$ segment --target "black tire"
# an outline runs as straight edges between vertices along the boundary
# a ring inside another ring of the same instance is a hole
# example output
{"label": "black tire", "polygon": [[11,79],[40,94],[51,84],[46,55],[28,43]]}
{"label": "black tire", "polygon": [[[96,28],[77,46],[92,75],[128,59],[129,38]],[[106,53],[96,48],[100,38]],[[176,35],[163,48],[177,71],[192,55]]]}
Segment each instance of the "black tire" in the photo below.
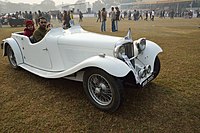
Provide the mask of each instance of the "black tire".
{"label": "black tire", "polygon": [[10,45],[8,45],[6,49],[7,54],[9,62],[12,68],[17,69],[18,67],[14,53]]}
{"label": "black tire", "polygon": [[157,55],[154,63],[154,72],[153,70],[154,75],[154,79],[157,77],[160,71],[160,60],[158,56]]}
{"label": "black tire", "polygon": [[112,76],[108,74],[104,71],[99,69],[89,69],[84,73],[83,82],[84,90],[91,103],[100,110],[108,112],[112,112],[116,111],[119,107],[121,103],[123,96],[122,97],[123,87],[121,81],[118,79],[116,79]]}

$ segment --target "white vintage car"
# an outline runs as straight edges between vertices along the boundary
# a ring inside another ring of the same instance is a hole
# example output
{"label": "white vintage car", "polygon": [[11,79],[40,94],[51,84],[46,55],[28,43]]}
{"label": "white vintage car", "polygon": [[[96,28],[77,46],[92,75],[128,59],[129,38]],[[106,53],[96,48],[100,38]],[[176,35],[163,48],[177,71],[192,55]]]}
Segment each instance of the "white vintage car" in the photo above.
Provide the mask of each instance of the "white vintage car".
{"label": "white vintage car", "polygon": [[11,37],[4,40],[2,44],[3,52],[3,56],[7,56],[11,66],[15,69],[20,67],[37,75],[46,78],[65,78],[83,82],[84,90],[92,104],[101,110],[109,112],[113,112],[118,109],[121,103],[124,82],[129,82],[143,87],[157,76],[160,70],[160,62],[158,55],[162,50],[157,44],[144,38],[132,41],[130,28],[126,37],[117,37],[99,34],[86,31],[79,26],[74,26],[66,30],[59,28],[51,29],[41,41],[36,43],[31,43],[30,39],[21,32],[12,33]]}

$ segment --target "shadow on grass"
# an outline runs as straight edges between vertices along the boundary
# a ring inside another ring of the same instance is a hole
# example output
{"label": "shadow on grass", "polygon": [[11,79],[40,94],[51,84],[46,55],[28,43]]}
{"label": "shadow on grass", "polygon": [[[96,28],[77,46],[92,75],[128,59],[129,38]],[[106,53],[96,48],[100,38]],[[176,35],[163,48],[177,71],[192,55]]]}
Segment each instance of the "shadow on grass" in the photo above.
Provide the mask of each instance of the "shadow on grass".
{"label": "shadow on grass", "polygon": [[[18,93],[22,93],[23,94],[27,92],[28,91],[33,91],[31,92],[37,96],[39,95],[43,96],[44,95],[50,96],[46,93],[50,93],[55,96],[54,97],[53,101],[58,101],[63,102],[63,104],[66,102],[72,101],[76,101],[78,103],[72,103],[75,104],[85,104],[83,105],[77,105],[80,107],[87,108],[87,107],[92,106],[87,99],[87,97],[84,92],[82,84],[82,82],[78,82],[62,78],[56,79],[48,79],[40,77],[22,69],[17,70],[19,71],[13,70],[8,70],[9,73],[11,73],[12,77],[17,77],[19,74],[22,79],[20,80],[26,80],[24,79],[28,80],[26,81],[29,86],[26,86],[26,91],[25,89],[21,89]],[[162,103],[162,99],[166,96],[171,94],[171,89],[165,86],[163,86],[159,84],[154,83],[154,81],[149,84],[143,88],[135,86],[126,85],[124,88],[124,96],[123,101],[119,109],[114,113],[113,114],[121,115],[125,115],[126,113],[135,115],[136,116],[141,115],[145,113],[145,111],[153,109],[152,108],[154,103]],[[13,84],[13,88],[17,85]],[[11,69],[8,66],[7,69]],[[38,87],[36,86],[34,85],[38,85]],[[99,110],[97,109],[97,111],[101,111]],[[23,87],[23,85],[20,86]],[[55,99],[58,98],[57,100]]]}
{"label": "shadow on grass", "polygon": [[[159,84],[154,83],[154,81],[153,81],[143,88],[135,86],[126,85],[124,88],[124,96],[122,105],[116,113],[121,114],[119,113],[134,112],[138,112],[142,113],[141,111],[144,109],[149,110],[151,109],[151,105],[155,102],[161,102],[159,98],[160,97],[162,97],[166,95],[170,95],[171,91],[171,89],[165,86],[163,86]],[[48,79],[40,77],[39,77],[24,70],[19,70],[18,72],[26,75],[33,80],[34,84],[38,84],[43,85],[45,89],[49,91],[56,92],[58,97],[59,95],[63,100],[67,97],[70,96],[70,98],[77,98],[77,100],[86,100],[86,102],[90,102],[87,99],[86,95],[84,93],[83,87],[81,82],[74,81],[62,78],[56,79]]]}
{"label": "shadow on grass", "polygon": [[165,94],[168,95],[170,94],[170,91],[167,90],[172,90],[169,88],[161,85],[155,84],[153,81],[143,88],[139,87],[131,87],[125,88],[124,102],[118,111],[117,114],[123,114],[123,115],[127,113],[130,114],[130,113],[135,116],[142,115],[146,114],[147,112],[152,110],[154,102],[155,103],[160,103],[162,102],[162,98],[165,97]]}
{"label": "shadow on grass", "polygon": [[[14,102],[16,107],[16,111],[19,113],[25,110],[26,114],[20,116],[20,119],[26,119],[30,112],[35,115],[30,115],[35,118],[29,123],[37,126],[37,122],[44,122],[40,124],[48,123],[49,121],[53,122],[51,124],[55,129],[59,128],[55,125],[58,125],[62,126],[70,122],[70,125],[84,125],[79,129],[84,129],[90,131],[96,131],[96,127],[100,124],[102,129],[106,130],[108,126],[110,129],[114,130],[121,126],[128,132],[151,131],[155,131],[155,126],[162,126],[163,123],[167,122],[168,126],[172,126],[171,123],[174,116],[177,115],[176,112],[179,114],[180,107],[176,109],[173,99],[176,93],[174,93],[174,89],[160,83],[158,79],[153,81],[143,88],[138,87],[134,86],[124,86],[124,96],[123,103],[117,111],[113,113],[106,113],[99,110],[92,105],[89,101],[84,93],[82,82],[78,82],[65,79],[61,78],[57,79],[47,79],[40,77],[22,69],[16,70],[11,69],[9,66],[5,68],[6,73],[2,74],[9,80],[8,85],[13,89],[10,91],[15,90],[15,93],[7,95],[11,98],[2,101],[7,102],[10,100],[20,102]],[[47,116],[44,118],[49,118],[44,120],[41,116]],[[109,127],[106,123],[112,123]],[[11,125],[7,123],[7,127]],[[40,127],[42,132],[44,129]],[[14,115],[15,118],[19,115]],[[55,124],[54,121],[59,121]]]}
{"label": "shadow on grass", "polygon": [[[134,115],[132,117],[145,114],[147,110],[148,111],[151,111],[152,108],[154,103],[161,103],[162,105],[162,100],[165,96],[170,95],[171,91],[168,90],[172,90],[171,89],[165,86],[160,85],[153,82],[152,82],[143,88],[135,86],[127,86],[127,84],[124,88],[124,96],[123,101],[119,109],[115,112],[110,115],[121,115],[126,116],[126,114],[128,114],[128,118],[130,114]],[[71,101],[75,101],[78,103],[71,103],[74,104],[84,104],[82,105],[78,105],[78,107],[86,108],[93,109],[89,111],[101,111],[91,105],[85,94],[83,89],[82,82],[78,82],[62,78],[56,79],[48,79],[42,78],[32,74],[27,74],[33,77],[32,79],[33,79],[36,84],[44,84],[46,90],[56,94],[56,97],[59,98],[60,102],[64,102],[63,103]]]}

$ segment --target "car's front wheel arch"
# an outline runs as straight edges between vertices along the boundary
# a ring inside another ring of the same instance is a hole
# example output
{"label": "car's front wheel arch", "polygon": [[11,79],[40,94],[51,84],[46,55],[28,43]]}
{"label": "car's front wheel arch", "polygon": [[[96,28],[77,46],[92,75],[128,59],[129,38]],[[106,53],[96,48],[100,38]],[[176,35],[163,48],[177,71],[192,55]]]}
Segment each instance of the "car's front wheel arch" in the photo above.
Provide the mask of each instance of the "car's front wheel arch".
{"label": "car's front wheel arch", "polygon": [[5,46],[6,51],[5,49],[6,53],[5,53],[8,57],[9,62],[12,68],[17,69],[18,69],[18,67],[15,55],[13,50],[11,46],[9,44]]}
{"label": "car's front wheel arch", "polygon": [[6,40],[5,38],[3,45],[2,44],[3,48],[3,56],[8,56],[8,48],[9,46],[12,50],[14,54],[15,60],[16,58],[16,63],[18,66],[23,63],[24,63],[24,59],[23,54],[20,48],[20,44],[18,44],[16,40],[12,38],[7,38]]}

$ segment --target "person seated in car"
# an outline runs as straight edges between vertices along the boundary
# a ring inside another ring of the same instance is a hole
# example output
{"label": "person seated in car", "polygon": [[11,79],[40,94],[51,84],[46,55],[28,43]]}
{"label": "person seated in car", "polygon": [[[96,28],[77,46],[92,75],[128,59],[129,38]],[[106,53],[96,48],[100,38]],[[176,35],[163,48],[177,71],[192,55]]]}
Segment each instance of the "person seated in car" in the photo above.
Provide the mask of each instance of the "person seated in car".
{"label": "person seated in car", "polygon": [[51,25],[46,23],[48,22],[47,21],[45,17],[40,17],[38,20],[39,27],[34,31],[33,36],[34,40],[37,42],[38,42],[43,39],[43,38],[50,29],[49,29]]}
{"label": "person seated in car", "polygon": [[28,37],[31,37],[32,36],[34,31],[35,31],[34,24],[32,20],[28,20],[25,22],[26,26],[24,30],[24,33],[23,34]]}

